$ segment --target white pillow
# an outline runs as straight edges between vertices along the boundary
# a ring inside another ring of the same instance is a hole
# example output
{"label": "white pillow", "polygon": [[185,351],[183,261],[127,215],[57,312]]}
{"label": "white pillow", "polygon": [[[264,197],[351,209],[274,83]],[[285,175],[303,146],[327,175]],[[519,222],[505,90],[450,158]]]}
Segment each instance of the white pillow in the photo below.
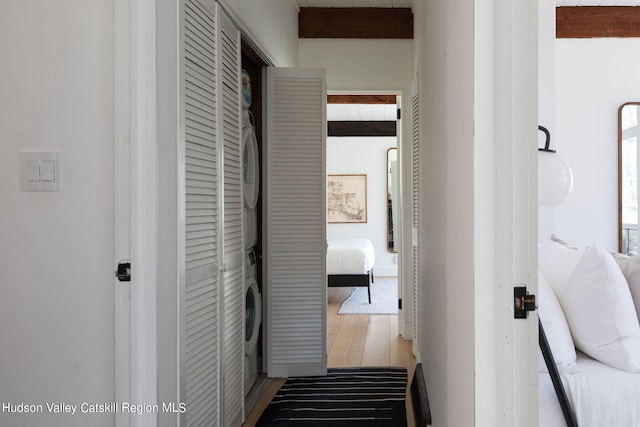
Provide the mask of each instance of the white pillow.
{"label": "white pillow", "polygon": [[550,240],[560,244],[570,249],[574,249],[574,250],[578,249],[578,248],[570,244],[562,239],[558,238],[555,234],[552,234],[550,238]]}
{"label": "white pillow", "polygon": [[556,293],[569,325],[576,348],[605,364],[629,372],[640,373],[640,327],[628,284],[621,271],[610,253],[596,244],[587,249],[570,276],[564,290]]}
{"label": "white pillow", "polygon": [[[539,316],[542,324],[559,373],[571,373],[579,371],[576,361],[576,354],[574,345],[565,316],[557,299],[552,289],[544,276],[538,273],[538,294]],[[541,366],[539,362],[539,372],[548,372],[543,358]],[[539,351],[540,357],[543,356]]]}
{"label": "white pillow", "polygon": [[637,316],[640,320],[640,255],[635,255],[630,257],[619,254],[614,254],[614,257],[627,281],[635,307]]}
{"label": "white pillow", "polygon": [[577,250],[568,248],[556,242],[548,241],[539,244],[539,271],[548,281],[558,298],[563,291],[573,270],[584,254],[584,250]]}

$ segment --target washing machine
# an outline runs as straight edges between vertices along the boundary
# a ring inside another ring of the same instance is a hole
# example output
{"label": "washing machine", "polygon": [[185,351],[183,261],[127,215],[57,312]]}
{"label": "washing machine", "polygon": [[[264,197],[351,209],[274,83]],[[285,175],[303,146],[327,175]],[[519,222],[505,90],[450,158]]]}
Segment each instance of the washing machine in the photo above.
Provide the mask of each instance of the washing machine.
{"label": "washing machine", "polygon": [[249,393],[258,376],[258,339],[262,317],[262,298],[256,281],[257,277],[257,270],[256,255],[252,247],[246,251],[245,268],[246,275],[245,280],[245,332],[244,355],[244,366],[245,396]]}
{"label": "washing machine", "polygon": [[262,317],[262,299],[255,279],[247,276],[246,280],[245,303],[245,346],[244,344],[245,356],[244,360],[245,366],[244,383],[245,395],[249,393],[258,376],[258,339]]}

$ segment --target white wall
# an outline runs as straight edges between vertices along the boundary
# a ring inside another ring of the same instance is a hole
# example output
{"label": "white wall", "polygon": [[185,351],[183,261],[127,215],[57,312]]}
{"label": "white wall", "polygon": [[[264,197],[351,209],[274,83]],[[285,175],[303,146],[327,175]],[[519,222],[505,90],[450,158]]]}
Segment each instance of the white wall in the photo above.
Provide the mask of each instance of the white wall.
{"label": "white wall", "polygon": [[218,0],[227,13],[232,17],[238,27],[275,66],[287,67],[296,66],[298,62],[298,9],[294,0]]}
{"label": "white wall", "polygon": [[416,58],[419,69],[420,99],[420,218],[419,229],[420,273],[420,329],[419,344],[434,426],[473,426],[475,422],[474,384],[474,278],[473,273],[474,255],[472,238],[474,231],[474,137],[473,133],[474,113],[474,1],[446,1],[429,0],[425,2],[414,2]]}
{"label": "white wall", "polygon": [[410,83],[413,77],[411,66],[413,55],[413,40],[374,40],[352,39],[299,39],[299,62],[301,67],[321,67],[327,69],[327,83],[329,91],[369,91],[374,90],[405,91],[410,89]]}
{"label": "white wall", "polygon": [[[2,201],[0,205],[0,367],[0,402],[44,404],[48,402],[109,402],[114,400],[113,195],[113,3],[106,0],[63,0],[52,2],[26,0],[6,3],[0,16],[0,54],[3,63],[0,81],[0,178],[2,184]],[[23,192],[19,184],[19,153],[24,150],[58,150],[62,157],[62,186],[60,192]],[[2,425],[55,426],[113,426],[113,415],[6,415],[0,415]]]}
{"label": "white wall", "polygon": [[386,173],[387,163],[386,155],[389,148],[396,147],[396,137],[329,137],[327,141],[327,174],[367,174],[367,223],[349,224],[327,224],[327,240],[350,238],[367,238],[371,240],[375,248],[376,258],[374,273],[377,277],[388,277],[397,276],[397,265],[395,261],[395,255],[387,251],[387,199],[386,195],[387,183],[387,177]]}
{"label": "white wall", "polygon": [[569,197],[555,212],[555,233],[561,238],[581,248],[596,241],[609,250],[617,250],[618,245],[617,230],[618,195],[617,190],[617,120],[618,108],[625,102],[640,101],[640,64],[637,53],[640,49],[640,39],[603,38],[599,39],[557,39],[556,44],[556,135],[552,135],[552,144],[557,144],[558,154],[570,163],[574,174],[574,188]]}
{"label": "white wall", "polygon": [[[410,117],[411,105],[411,83],[414,77],[412,69],[414,40],[374,40],[352,39],[299,39],[299,67],[318,67],[326,69],[328,92],[347,93],[369,92],[378,93],[400,93],[402,97],[402,107],[405,119]],[[410,120],[403,120],[401,133],[410,136]],[[399,143],[401,153],[403,143],[401,135]]]}
{"label": "white wall", "polygon": [[[539,30],[538,41],[538,123],[549,130],[553,139],[552,143],[554,150],[557,142],[556,136],[555,73],[555,57],[556,25],[555,0],[541,0],[539,4],[538,26]],[[555,229],[555,208],[545,207],[539,207],[538,214],[538,241],[548,240]],[[539,131],[539,147],[544,147],[545,137],[543,133]]]}

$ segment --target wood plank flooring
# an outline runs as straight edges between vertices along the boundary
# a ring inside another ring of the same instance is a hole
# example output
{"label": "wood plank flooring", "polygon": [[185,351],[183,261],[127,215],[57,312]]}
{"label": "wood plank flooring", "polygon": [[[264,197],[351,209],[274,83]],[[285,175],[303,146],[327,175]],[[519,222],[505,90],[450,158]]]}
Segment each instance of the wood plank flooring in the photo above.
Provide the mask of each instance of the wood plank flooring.
{"label": "wood plank flooring", "polygon": [[[408,341],[397,335],[398,325],[398,315],[339,315],[338,311],[343,301],[350,295],[352,288],[343,288],[328,288],[328,308],[327,312],[328,332],[327,342],[328,354],[328,367],[385,366],[401,366],[407,368],[408,373],[407,404],[407,415],[408,427],[415,427],[409,388],[415,367],[415,360],[411,350],[412,341]],[[273,379],[246,417],[243,427],[253,427],[272,398],[286,379]]]}

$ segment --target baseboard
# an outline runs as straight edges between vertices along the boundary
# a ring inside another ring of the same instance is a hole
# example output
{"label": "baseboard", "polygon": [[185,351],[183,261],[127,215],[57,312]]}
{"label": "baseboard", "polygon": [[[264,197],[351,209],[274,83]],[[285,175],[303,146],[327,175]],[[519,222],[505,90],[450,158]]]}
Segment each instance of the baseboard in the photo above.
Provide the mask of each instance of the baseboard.
{"label": "baseboard", "polygon": [[252,387],[245,397],[245,417],[249,412],[256,404],[262,394],[269,384],[270,380],[263,374],[261,373]]}
{"label": "baseboard", "polygon": [[413,340],[413,322],[411,321],[405,321],[404,324],[403,334],[402,335],[405,340]]}
{"label": "baseboard", "polygon": [[373,270],[375,279],[376,278],[390,277],[394,277],[397,278],[398,274],[398,270],[397,266],[390,266],[386,267],[382,266],[382,267],[375,266]]}
{"label": "baseboard", "polygon": [[413,377],[410,389],[414,412],[416,427],[426,427],[431,425],[431,415],[425,381],[421,364],[417,364]]}

